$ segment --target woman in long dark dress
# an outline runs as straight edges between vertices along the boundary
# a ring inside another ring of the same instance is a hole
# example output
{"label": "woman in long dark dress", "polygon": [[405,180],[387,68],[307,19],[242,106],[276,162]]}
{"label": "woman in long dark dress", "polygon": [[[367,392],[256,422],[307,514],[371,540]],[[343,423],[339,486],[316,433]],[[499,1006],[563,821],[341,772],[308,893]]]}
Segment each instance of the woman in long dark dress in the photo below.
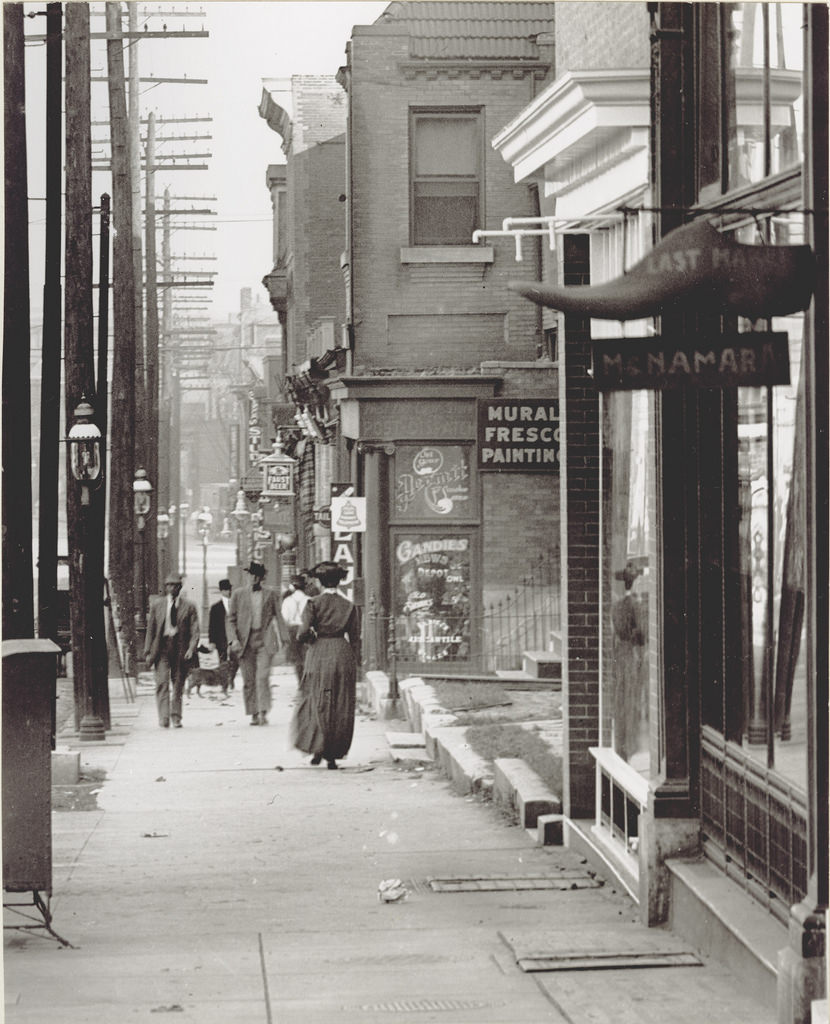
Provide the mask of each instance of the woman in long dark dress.
{"label": "woman in long dark dress", "polygon": [[346,571],[333,562],[323,562],[311,571],[319,581],[323,592],[309,600],[305,607],[298,639],[308,644],[298,701],[292,724],[292,740],[296,748],[312,755],[311,763],[316,765],[325,760],[329,769],[337,769],[337,759],[344,757],[350,748],[354,729],[357,666],[359,661],[360,617],[357,608],[337,591],[337,585],[346,577]]}

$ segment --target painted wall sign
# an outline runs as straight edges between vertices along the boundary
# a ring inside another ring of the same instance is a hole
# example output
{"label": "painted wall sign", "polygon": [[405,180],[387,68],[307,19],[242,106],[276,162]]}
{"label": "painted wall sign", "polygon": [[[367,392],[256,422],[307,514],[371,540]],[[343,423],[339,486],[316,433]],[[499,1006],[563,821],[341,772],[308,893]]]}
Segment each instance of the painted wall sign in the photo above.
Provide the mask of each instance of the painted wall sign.
{"label": "painted wall sign", "polygon": [[396,633],[399,655],[405,662],[466,661],[470,655],[470,536],[437,534],[401,534],[395,538],[394,553]]}
{"label": "painted wall sign", "polygon": [[395,455],[395,485],[394,510],[396,515],[410,519],[451,519],[468,518],[473,515],[470,505],[470,475],[468,450],[463,445],[398,445]]}
{"label": "painted wall sign", "polygon": [[528,472],[559,471],[559,401],[553,398],[519,399],[499,399],[480,399],[478,403],[478,428],[477,432],[478,468],[482,470]]}
{"label": "painted wall sign", "polygon": [[594,379],[601,390],[673,389],[685,387],[715,388],[788,384],[790,379],[788,341],[787,333],[752,332],[673,340],[659,337],[608,339],[592,342]]}

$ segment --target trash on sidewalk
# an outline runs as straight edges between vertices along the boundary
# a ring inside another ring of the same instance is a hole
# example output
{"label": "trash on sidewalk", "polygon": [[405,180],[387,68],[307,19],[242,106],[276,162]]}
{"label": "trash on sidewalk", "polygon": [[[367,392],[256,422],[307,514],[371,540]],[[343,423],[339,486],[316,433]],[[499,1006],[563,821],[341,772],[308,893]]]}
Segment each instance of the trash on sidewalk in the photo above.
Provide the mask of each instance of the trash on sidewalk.
{"label": "trash on sidewalk", "polygon": [[160,776],[155,779],[156,782],[166,782],[166,778],[164,776]]}
{"label": "trash on sidewalk", "polygon": [[147,832],[142,834],[142,838],[168,838],[170,833]]}
{"label": "trash on sidewalk", "polygon": [[180,1012],[184,1012],[184,1008],[178,1004],[171,1004],[173,1005],[155,1007],[150,1010],[151,1013],[161,1013]]}
{"label": "trash on sidewalk", "polygon": [[382,902],[398,902],[404,900],[408,895],[408,891],[406,887],[400,879],[388,879],[381,882],[378,887],[378,899]]}

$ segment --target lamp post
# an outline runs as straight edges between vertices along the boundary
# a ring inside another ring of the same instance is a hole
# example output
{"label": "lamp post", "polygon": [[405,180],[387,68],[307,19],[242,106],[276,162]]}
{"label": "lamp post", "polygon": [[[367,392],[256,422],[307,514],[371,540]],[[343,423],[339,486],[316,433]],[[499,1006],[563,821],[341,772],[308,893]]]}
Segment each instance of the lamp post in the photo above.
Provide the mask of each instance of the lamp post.
{"label": "lamp post", "polygon": [[236,541],[236,562],[240,567],[243,563],[241,539],[245,532],[246,527],[251,515],[246,502],[244,491],[241,488],[237,493],[236,504],[231,513],[231,517],[237,530]]}
{"label": "lamp post", "polygon": [[187,568],[187,514],[190,507],[188,502],[182,502],[179,506],[180,539],[181,553],[181,571],[183,576],[186,576]]}
{"label": "lamp post", "polygon": [[138,599],[135,618],[138,651],[143,650],[144,638],[146,630],[146,605],[147,601],[146,588],[145,545],[145,530],[147,517],[150,511],[152,487],[147,477],[146,471],[137,468],[133,484],[134,510],[139,540],[138,579]]}
{"label": "lamp post", "polygon": [[80,486],[80,506],[77,527],[77,541],[70,560],[70,587],[76,614],[73,618],[73,636],[75,691],[79,714],[79,739],[83,742],[100,742],[106,735],[103,719],[95,712],[92,682],[92,646],[89,626],[93,601],[103,599],[100,581],[95,574],[86,571],[90,546],[88,517],[91,491],[100,482],[102,466],[101,457],[101,432],[93,421],[94,409],[84,396],[74,411],[74,422],[67,435],[72,477]]}
{"label": "lamp post", "polygon": [[166,577],[169,570],[168,565],[167,541],[169,537],[170,527],[170,517],[167,512],[161,511],[156,515],[157,525],[158,557],[157,576],[158,576],[157,585],[160,590],[162,586],[162,582]]}
{"label": "lamp post", "polygon": [[197,527],[202,543],[202,572],[203,576],[202,593],[202,622],[207,624],[208,616],[208,594],[207,571],[207,553],[210,528],[212,524],[212,515],[208,507],[204,506],[197,515]]}

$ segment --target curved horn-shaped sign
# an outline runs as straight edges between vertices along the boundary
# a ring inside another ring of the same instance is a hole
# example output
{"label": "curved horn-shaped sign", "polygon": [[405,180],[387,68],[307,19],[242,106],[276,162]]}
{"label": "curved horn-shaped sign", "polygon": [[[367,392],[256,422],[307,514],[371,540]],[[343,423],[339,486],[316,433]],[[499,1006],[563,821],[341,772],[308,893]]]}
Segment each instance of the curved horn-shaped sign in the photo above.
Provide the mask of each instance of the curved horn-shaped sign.
{"label": "curved horn-shaped sign", "polygon": [[808,245],[784,246],[764,246],[741,244],[720,233],[706,221],[700,220],[671,232],[625,275],[597,286],[549,286],[539,283],[509,282],[509,288],[538,304],[570,314],[623,321],[693,307],[703,312],[727,312],[753,319],[784,315],[806,309],[809,305],[814,287],[815,265],[812,251]]}

